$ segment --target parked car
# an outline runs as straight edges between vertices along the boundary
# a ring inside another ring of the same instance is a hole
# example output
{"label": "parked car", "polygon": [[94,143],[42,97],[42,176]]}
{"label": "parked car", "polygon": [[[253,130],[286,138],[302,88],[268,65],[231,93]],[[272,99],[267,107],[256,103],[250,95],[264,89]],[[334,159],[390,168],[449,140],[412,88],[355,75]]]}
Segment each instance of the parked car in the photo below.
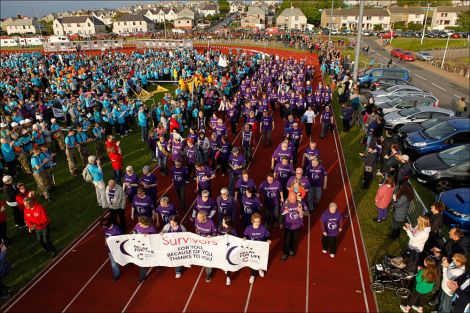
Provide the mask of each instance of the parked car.
{"label": "parked car", "polygon": [[420,155],[440,151],[451,147],[470,143],[470,119],[466,118],[458,118],[456,119],[451,119],[444,121],[425,130],[409,134],[409,135],[404,142],[404,147],[410,155]]}
{"label": "parked car", "polygon": [[449,37],[454,38],[462,38],[462,37],[461,33],[454,33]]}
{"label": "parked car", "polygon": [[400,54],[404,52],[404,50],[400,48],[395,48],[391,50],[391,56],[398,57]]}
{"label": "parked car", "polygon": [[374,34],[375,33],[371,30],[363,30],[363,35],[366,36],[373,36]]}
{"label": "parked car", "polygon": [[377,90],[370,92],[370,96],[372,96],[376,101],[377,99],[378,98],[387,96],[389,98],[397,96],[405,95],[409,92],[414,93],[412,92],[427,93],[427,92],[420,88],[412,85],[397,85],[381,90]]}
{"label": "parked car", "polygon": [[407,138],[409,134],[420,131],[423,131],[428,129],[440,123],[449,119],[454,119],[457,117],[435,117],[430,119],[423,122],[413,122],[406,125],[402,126],[398,132],[398,137],[403,140]]}
{"label": "parked car", "polygon": [[439,100],[431,94],[425,94],[421,95],[413,95],[396,98],[391,102],[387,103],[381,103],[377,105],[380,108],[382,108],[384,114],[386,114],[408,108],[419,106],[439,106]]}
{"label": "parked car", "polygon": [[415,61],[415,57],[413,53],[414,52],[409,51],[405,51],[403,52],[398,54],[398,58],[401,60],[405,61],[409,61],[413,62]]}
{"label": "parked car", "polygon": [[375,81],[371,84],[370,89],[372,91],[386,89],[393,86],[400,85],[409,85],[411,84],[407,81],[402,79],[394,78],[380,78]]}
{"label": "parked car", "polygon": [[374,102],[377,106],[381,105],[385,103],[390,103],[396,100],[396,99],[400,99],[405,97],[418,96],[423,96],[432,94],[426,91],[420,90],[418,91],[402,91],[392,96],[391,95],[383,97],[374,98]]}
{"label": "parked car", "polygon": [[430,107],[426,106],[418,106],[420,107],[415,107],[401,110],[396,112],[389,113],[384,116],[385,122],[385,126],[387,129],[391,129],[395,131],[398,131],[400,127],[407,124],[411,122],[422,122],[431,118],[436,117],[447,117],[453,116],[456,114],[451,110],[447,109]]}
{"label": "parked car", "polygon": [[379,34],[379,37],[383,39],[391,39],[392,37],[396,37],[396,32],[392,31],[386,31],[388,32],[383,32]]}
{"label": "parked car", "polygon": [[339,35],[340,33],[338,29],[332,29],[331,31],[331,35]]}
{"label": "parked car", "polygon": [[429,52],[423,51],[416,53],[416,57],[418,60],[429,61],[433,60],[433,57],[431,53]]}
{"label": "parked car", "polygon": [[407,81],[411,81],[411,76],[408,71],[409,70],[398,68],[373,68],[365,71],[359,76],[358,80],[362,87],[367,88],[375,81],[382,78],[395,78],[402,79]]}
{"label": "parked car", "polygon": [[443,220],[449,227],[453,227],[457,226],[461,229],[466,233],[470,233],[470,188],[457,188],[440,193],[438,197],[437,196],[437,201],[441,202],[445,205],[445,209],[443,213]]}

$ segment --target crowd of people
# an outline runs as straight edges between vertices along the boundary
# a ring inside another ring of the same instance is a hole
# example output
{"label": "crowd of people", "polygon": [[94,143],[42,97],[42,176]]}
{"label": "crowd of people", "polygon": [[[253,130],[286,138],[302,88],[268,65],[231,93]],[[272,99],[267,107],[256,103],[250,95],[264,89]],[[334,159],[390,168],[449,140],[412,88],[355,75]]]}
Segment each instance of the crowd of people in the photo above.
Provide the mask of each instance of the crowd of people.
{"label": "crowd of people", "polygon": [[[375,175],[383,176],[376,198],[378,212],[377,223],[387,220],[389,203],[395,202],[391,238],[397,238],[403,230],[410,238],[410,244],[403,256],[415,261],[407,264],[419,266],[416,291],[402,309],[406,312],[426,293],[438,285],[437,267],[442,266],[448,289],[443,289],[442,306],[447,309],[451,291],[459,295],[468,285],[468,272],[465,280],[448,275],[456,264],[464,264],[463,236],[459,229],[452,230],[451,247],[436,240],[427,248],[433,252],[432,259],[424,257],[425,237],[440,227],[437,216],[421,217],[416,227],[406,224],[407,211],[414,195],[408,181],[411,171],[409,156],[402,154],[391,134],[383,135],[383,116],[370,100],[364,111],[360,110],[359,86],[353,84],[347,63],[338,48],[325,42],[311,43],[317,51],[323,74],[331,77],[333,84],[313,86],[314,69],[302,61],[258,54],[229,53],[226,66],[219,66],[220,52],[179,49],[168,51],[147,50],[126,55],[119,52],[107,52],[94,56],[83,53],[66,55],[6,54],[0,56],[0,109],[3,115],[0,130],[2,158],[0,168],[7,205],[12,209],[15,224],[35,233],[44,250],[54,256],[57,252],[50,239],[48,215],[33,193],[16,181],[21,171],[34,177],[40,194],[46,201],[53,201],[55,154],[65,153],[71,176],[81,175],[85,181],[94,183],[98,205],[109,212],[101,221],[106,237],[126,233],[148,234],[186,231],[181,216],[188,216],[196,233],[201,236],[236,235],[252,240],[270,241],[272,229],[279,228],[283,234],[282,262],[295,255],[304,217],[317,208],[327,206],[320,219],[322,231],[322,252],[334,258],[336,254],[336,239],[343,227],[343,216],[335,203],[321,204],[323,190],[328,188],[328,175],[312,132],[312,126],[318,118],[321,125],[320,141],[337,125],[330,107],[334,89],[338,90],[344,132],[363,119],[367,134],[364,139],[364,188],[369,188]],[[149,158],[156,162],[158,171],[144,166],[141,176],[130,164],[126,164],[118,137],[123,138],[136,129],[140,129],[140,138],[148,147]],[[253,160],[254,146],[261,135],[265,146],[277,145],[266,167],[265,179],[256,183],[250,175],[249,166]],[[177,86],[174,95],[167,93],[160,102],[148,106],[136,96],[159,80],[174,80]],[[177,198],[158,197],[158,176],[170,175]],[[9,242],[6,232],[5,204],[0,207],[1,240],[8,246]],[[192,208],[185,202],[187,191],[194,180],[197,197]],[[114,281],[120,278],[120,268],[109,252]],[[113,169],[113,177],[105,177],[102,164],[109,161]],[[264,277],[264,271],[251,270],[249,284],[259,276]],[[148,268],[140,268],[138,282],[147,279]],[[214,190],[212,181],[219,176],[224,188]],[[282,138],[272,137],[273,129],[284,129]],[[213,270],[206,267],[206,283],[211,281]],[[176,267],[175,277],[180,278],[184,271]],[[227,272],[226,284],[231,285],[231,273]],[[301,153],[300,142],[309,144]],[[278,113],[284,125],[276,124]],[[234,141],[238,135],[241,141],[239,145]],[[94,155],[88,150],[94,145]]]}

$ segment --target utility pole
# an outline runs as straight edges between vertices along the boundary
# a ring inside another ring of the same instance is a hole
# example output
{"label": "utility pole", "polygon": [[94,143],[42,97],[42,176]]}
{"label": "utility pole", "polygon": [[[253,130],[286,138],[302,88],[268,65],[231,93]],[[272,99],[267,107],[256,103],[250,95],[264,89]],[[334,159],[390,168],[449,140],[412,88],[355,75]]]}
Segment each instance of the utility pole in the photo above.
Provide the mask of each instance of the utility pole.
{"label": "utility pole", "polygon": [[36,10],[36,15],[37,21],[39,25],[39,28],[41,37],[43,36],[42,29],[42,25],[39,20],[38,13]]}
{"label": "utility pole", "polygon": [[330,45],[331,39],[332,26],[333,18],[334,1],[335,0],[332,0],[331,5],[330,21],[329,26],[330,26],[329,29],[328,42],[328,46]]}
{"label": "utility pole", "polygon": [[449,32],[446,45],[442,61],[441,68],[442,69],[443,69],[445,61],[447,51],[450,37],[450,33]]}
{"label": "utility pole", "polygon": [[428,14],[430,6],[430,3],[428,3],[425,17],[423,29],[422,34],[421,40],[421,44],[422,46],[423,42],[425,34],[426,27]]}
{"label": "utility pole", "polygon": [[167,39],[167,35],[166,22],[166,14],[163,10],[164,14],[164,36],[165,40]]}
{"label": "utility pole", "polygon": [[360,48],[361,47],[362,33],[363,16],[364,10],[364,3],[362,0],[360,3],[359,19],[358,20],[357,35],[355,51],[354,69],[353,74],[353,80],[355,84],[357,81],[359,64]]}

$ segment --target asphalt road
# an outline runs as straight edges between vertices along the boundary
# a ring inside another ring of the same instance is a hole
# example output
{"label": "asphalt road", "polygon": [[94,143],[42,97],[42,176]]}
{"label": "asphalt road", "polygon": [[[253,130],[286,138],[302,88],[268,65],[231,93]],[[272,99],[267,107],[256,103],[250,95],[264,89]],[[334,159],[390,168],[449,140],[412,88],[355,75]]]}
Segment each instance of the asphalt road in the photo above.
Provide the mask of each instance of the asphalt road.
{"label": "asphalt road", "polygon": [[[468,104],[470,90],[469,85],[463,86],[457,84],[440,75],[417,66],[410,62],[406,63],[398,63],[398,58],[393,58],[393,66],[403,68],[408,70],[412,76],[412,84],[416,86],[432,92],[440,101],[441,107],[456,110],[456,101],[458,101],[460,97],[465,97]],[[363,37],[363,42],[371,48],[370,52],[375,58],[375,63],[382,63],[386,64],[390,58],[390,53],[387,51],[372,38]],[[415,62],[423,62],[418,60]]]}

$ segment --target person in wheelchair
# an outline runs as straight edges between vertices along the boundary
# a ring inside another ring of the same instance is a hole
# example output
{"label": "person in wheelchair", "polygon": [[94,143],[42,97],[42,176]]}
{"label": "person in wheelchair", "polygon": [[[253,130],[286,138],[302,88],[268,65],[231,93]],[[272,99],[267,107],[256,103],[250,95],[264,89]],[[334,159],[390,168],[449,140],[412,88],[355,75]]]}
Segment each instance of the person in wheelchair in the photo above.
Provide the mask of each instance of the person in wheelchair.
{"label": "person in wheelchair", "polygon": [[417,225],[414,227],[407,223],[403,227],[403,228],[408,236],[409,240],[408,246],[404,253],[399,257],[391,259],[391,264],[400,269],[406,268],[408,272],[415,273],[422,252],[423,252],[425,243],[428,240],[431,229],[430,224],[430,219],[426,216],[419,216],[417,221]]}

